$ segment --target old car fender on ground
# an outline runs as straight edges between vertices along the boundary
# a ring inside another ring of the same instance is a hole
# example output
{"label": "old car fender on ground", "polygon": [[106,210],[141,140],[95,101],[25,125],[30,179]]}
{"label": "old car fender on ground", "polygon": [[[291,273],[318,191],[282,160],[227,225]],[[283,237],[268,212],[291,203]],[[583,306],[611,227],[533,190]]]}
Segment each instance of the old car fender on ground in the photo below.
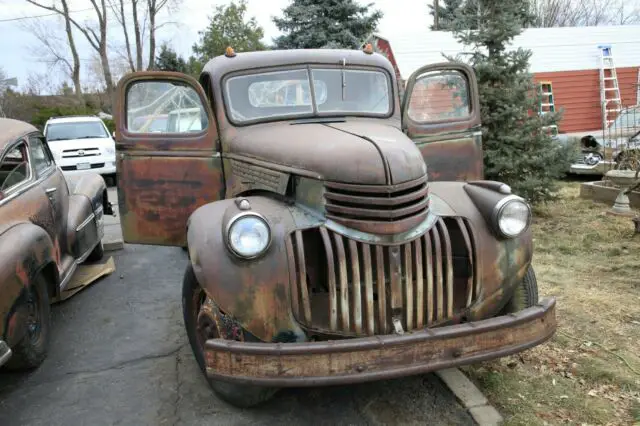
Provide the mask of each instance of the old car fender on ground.
{"label": "old car fender on ground", "polygon": [[[286,242],[286,236],[296,225],[286,204],[266,196],[250,196],[213,202],[198,208],[189,219],[187,236],[190,259],[196,277],[200,285],[223,313],[230,316],[241,326],[262,341],[303,341],[307,338],[291,314],[289,275]],[[239,215],[258,214],[268,223],[270,230],[270,243],[265,252],[253,259],[242,259],[229,249],[226,235],[230,222]]]}
{"label": "old car fender on ground", "polygon": [[26,328],[21,325],[26,316],[24,312],[16,311],[15,307],[18,306],[24,292],[31,285],[38,274],[44,273],[50,286],[49,291],[51,295],[55,295],[58,290],[58,272],[55,265],[55,254],[56,250],[51,239],[45,230],[33,224],[22,222],[15,225],[5,230],[0,241],[0,291],[3,296],[0,300],[0,312],[2,316],[0,328],[2,338],[11,346],[21,339]]}
{"label": "old car fender on ground", "polygon": [[476,320],[497,314],[508,301],[516,285],[522,281],[530,266],[533,254],[532,234],[530,228],[515,238],[500,236],[492,217],[501,201],[513,196],[507,186],[497,182],[487,181],[469,182],[430,182],[431,210],[439,216],[461,216],[466,218],[472,223],[476,250],[476,258],[482,291],[479,298],[470,309],[468,320]]}

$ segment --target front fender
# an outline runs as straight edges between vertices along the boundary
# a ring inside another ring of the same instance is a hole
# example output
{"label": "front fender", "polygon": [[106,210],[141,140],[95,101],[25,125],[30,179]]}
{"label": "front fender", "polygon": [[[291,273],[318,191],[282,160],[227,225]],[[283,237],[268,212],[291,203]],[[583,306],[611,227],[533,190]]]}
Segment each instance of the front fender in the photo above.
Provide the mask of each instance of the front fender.
{"label": "front fender", "polygon": [[482,189],[487,191],[486,196],[479,196],[474,192],[475,203],[465,188],[471,184],[463,182],[430,182],[431,198],[431,208],[433,212],[441,216],[461,216],[467,218],[471,223],[473,228],[477,255],[477,261],[480,267],[479,273],[481,278],[481,293],[479,298],[472,308],[470,314],[470,320],[481,319],[491,316],[498,312],[508,300],[512,293],[515,286],[522,281],[531,262],[533,254],[532,234],[530,228],[521,235],[515,238],[498,238],[480,210],[488,208],[484,203],[493,203],[510,194],[501,193],[489,189],[492,185]]}
{"label": "front fender", "polygon": [[234,215],[241,212],[233,199],[223,200],[210,203],[199,208],[189,217],[187,237],[190,258],[196,278],[205,291],[225,314],[230,315],[245,329],[260,339],[267,342],[281,339],[302,341],[306,339],[304,333],[294,319],[290,306],[289,268],[285,244],[287,234],[295,227],[294,220],[287,206],[282,202],[263,196],[242,197],[250,202],[251,211],[259,213],[267,220],[271,228],[272,240],[267,252],[258,258],[251,260],[242,260],[231,253],[227,247],[224,236],[224,229],[228,220]]}
{"label": "front fender", "polygon": [[26,328],[20,327],[26,316],[26,312],[20,311],[17,307],[20,301],[36,276],[45,266],[55,261],[53,243],[47,232],[43,229],[30,223],[18,223],[0,235],[0,282],[0,335],[11,346],[22,338],[21,332]]}
{"label": "front fender", "polygon": [[99,206],[103,206],[104,194],[107,189],[106,184],[102,176],[95,173],[88,173],[84,174],[66,176],[67,183],[70,195],[84,195],[91,201],[92,209],[97,210]]}

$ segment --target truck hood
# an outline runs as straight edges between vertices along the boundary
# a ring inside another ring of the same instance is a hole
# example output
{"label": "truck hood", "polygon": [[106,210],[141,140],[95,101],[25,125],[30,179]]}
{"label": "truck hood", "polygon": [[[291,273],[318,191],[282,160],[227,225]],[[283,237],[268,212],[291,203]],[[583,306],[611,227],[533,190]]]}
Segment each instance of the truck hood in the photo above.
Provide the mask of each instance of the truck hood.
{"label": "truck hood", "polygon": [[227,152],[315,173],[322,179],[329,181],[370,185],[388,185],[401,183],[422,177],[426,174],[426,165],[419,150],[411,140],[397,128],[384,124],[368,121],[352,122],[285,124],[281,123],[240,129],[228,148]]}

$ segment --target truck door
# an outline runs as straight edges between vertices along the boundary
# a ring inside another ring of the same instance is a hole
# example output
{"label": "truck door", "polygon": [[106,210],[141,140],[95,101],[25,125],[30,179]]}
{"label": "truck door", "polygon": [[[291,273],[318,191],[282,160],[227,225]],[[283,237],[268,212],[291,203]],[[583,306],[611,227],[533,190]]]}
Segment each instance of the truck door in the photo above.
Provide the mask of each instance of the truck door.
{"label": "truck door", "polygon": [[483,160],[482,139],[477,82],[472,68],[464,64],[451,62],[424,66],[413,73],[408,80],[402,105],[402,130],[417,144],[426,162],[429,179],[433,181],[461,181],[483,179]]}
{"label": "truck door", "polygon": [[[224,198],[224,183],[216,123],[202,87],[194,78],[179,73],[154,71],[129,73],[118,82],[114,113],[116,124],[117,180],[120,221],[125,243],[132,243],[177,246],[186,246],[186,221],[193,211],[204,204]],[[190,120],[187,126],[169,126],[169,119],[177,116]]]}

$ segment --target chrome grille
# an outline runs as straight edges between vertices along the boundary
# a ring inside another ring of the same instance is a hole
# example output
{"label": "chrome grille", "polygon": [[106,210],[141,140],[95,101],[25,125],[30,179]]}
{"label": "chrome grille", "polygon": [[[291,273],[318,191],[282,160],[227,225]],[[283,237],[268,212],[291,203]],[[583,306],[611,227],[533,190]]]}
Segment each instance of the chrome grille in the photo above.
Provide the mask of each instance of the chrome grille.
{"label": "chrome grille", "polygon": [[290,272],[292,307],[295,316],[303,325],[320,332],[350,335],[368,335],[393,333],[396,321],[407,331],[435,325],[451,318],[476,300],[480,291],[477,268],[477,255],[471,225],[463,218],[438,218],[432,228],[421,237],[400,245],[371,245],[349,239],[324,227],[292,232],[287,242]]}
{"label": "chrome grille", "polygon": [[326,217],[337,222],[356,229],[369,230],[375,227],[379,233],[397,233],[420,222],[426,217],[428,206],[428,189],[427,176],[415,180],[396,185],[361,185],[330,182],[325,182],[325,203]]}

